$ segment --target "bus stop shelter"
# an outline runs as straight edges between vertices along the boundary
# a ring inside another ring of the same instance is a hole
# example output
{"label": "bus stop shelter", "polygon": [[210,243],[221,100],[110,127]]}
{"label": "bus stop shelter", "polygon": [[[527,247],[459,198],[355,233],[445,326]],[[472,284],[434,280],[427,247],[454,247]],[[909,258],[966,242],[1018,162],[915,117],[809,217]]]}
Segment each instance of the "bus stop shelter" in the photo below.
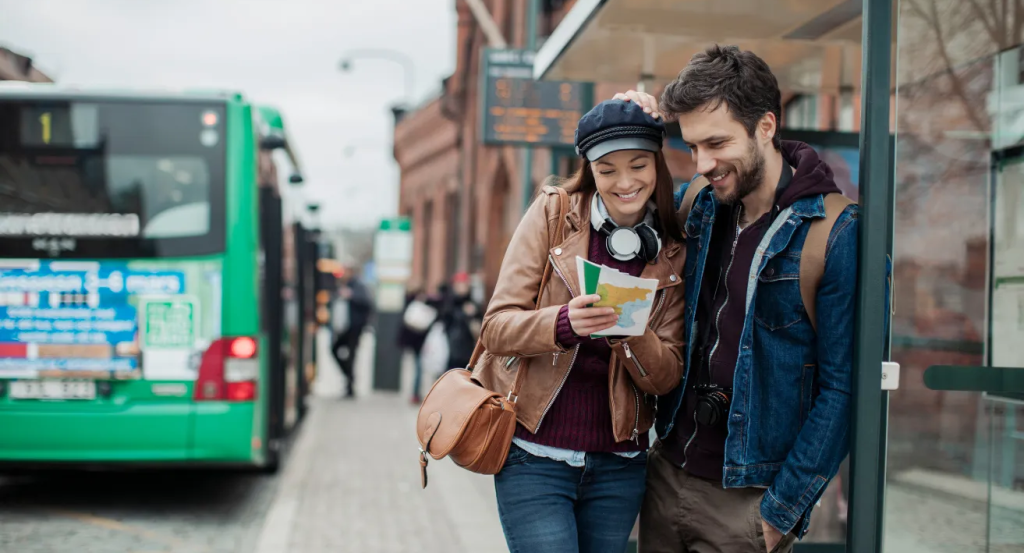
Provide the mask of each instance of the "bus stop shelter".
{"label": "bus stop shelter", "polygon": [[859,91],[861,86],[862,40],[863,31],[862,0],[739,0],[680,2],[657,0],[579,0],[538,52],[533,75],[538,79],[624,82],[639,82],[648,87],[674,79],[692,56],[712,43],[731,44],[757,52],[773,69],[784,92],[837,94],[843,91]]}

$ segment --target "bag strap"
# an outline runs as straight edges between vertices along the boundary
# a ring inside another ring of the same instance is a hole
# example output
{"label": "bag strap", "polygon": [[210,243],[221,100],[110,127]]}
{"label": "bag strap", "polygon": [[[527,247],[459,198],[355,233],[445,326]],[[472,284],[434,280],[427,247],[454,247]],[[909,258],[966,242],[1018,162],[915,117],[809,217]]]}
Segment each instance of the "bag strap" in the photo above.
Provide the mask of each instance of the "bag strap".
{"label": "bag strap", "polygon": [[[553,247],[561,242],[564,229],[564,223],[569,211],[570,203],[568,194],[564,188],[552,186],[544,186],[543,191],[547,194],[557,194],[559,198],[559,213],[554,234],[549,237],[549,247]],[[544,290],[553,272],[553,267],[550,259],[545,265],[545,269],[540,284],[535,309],[539,309]],[[525,366],[521,366],[514,381],[509,397],[516,397],[520,388],[526,372]],[[482,340],[479,338],[467,366],[471,369],[476,366],[477,361],[484,351]]]}
{"label": "bag strap", "polygon": [[685,229],[686,222],[698,194],[702,190],[710,184],[707,178],[702,175],[694,179],[689,185],[686,192],[683,197],[680,208],[677,213],[680,225]]}
{"label": "bag strap", "polygon": [[[554,234],[549,240],[549,247],[554,247],[561,243],[565,220],[568,214],[570,201],[568,194],[564,188],[549,186],[545,186],[544,191],[550,194],[552,190],[559,195],[559,214],[556,225],[556,230]],[[544,290],[553,272],[553,266],[550,260],[546,263],[538,294],[535,309],[539,309]]]}
{"label": "bag strap", "polygon": [[800,262],[799,282],[801,298],[813,329],[817,332],[816,317],[816,294],[824,273],[825,257],[828,239],[835,222],[846,207],[854,202],[840,193],[831,193],[824,197],[825,217],[812,220],[802,250]]}

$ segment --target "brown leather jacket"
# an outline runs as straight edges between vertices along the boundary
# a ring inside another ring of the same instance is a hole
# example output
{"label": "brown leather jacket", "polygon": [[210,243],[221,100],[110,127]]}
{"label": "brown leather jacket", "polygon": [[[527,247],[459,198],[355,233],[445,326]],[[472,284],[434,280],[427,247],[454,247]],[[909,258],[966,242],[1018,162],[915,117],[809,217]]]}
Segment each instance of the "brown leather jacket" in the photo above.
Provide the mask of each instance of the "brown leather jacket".
{"label": "brown leather jacket", "polygon": [[[482,324],[481,339],[486,350],[474,368],[474,378],[488,389],[503,394],[509,393],[520,366],[529,367],[517,399],[517,420],[535,434],[561,389],[572,367],[578,347],[566,351],[556,340],[556,326],[559,309],[579,293],[575,256],[587,258],[591,231],[589,194],[570,194],[570,207],[560,240],[550,240],[550,235],[557,232],[558,194],[547,190],[530,208],[519,225],[506,252],[494,293]],[[610,361],[610,404],[614,436],[617,441],[630,440],[649,430],[654,420],[655,396],[667,393],[679,385],[683,371],[684,286],[682,278],[685,246],[668,238],[657,260],[645,266],[641,276],[659,281],[654,307],[645,335],[610,341],[613,351]],[[555,270],[545,289],[539,309],[535,309],[541,278],[550,258]]]}

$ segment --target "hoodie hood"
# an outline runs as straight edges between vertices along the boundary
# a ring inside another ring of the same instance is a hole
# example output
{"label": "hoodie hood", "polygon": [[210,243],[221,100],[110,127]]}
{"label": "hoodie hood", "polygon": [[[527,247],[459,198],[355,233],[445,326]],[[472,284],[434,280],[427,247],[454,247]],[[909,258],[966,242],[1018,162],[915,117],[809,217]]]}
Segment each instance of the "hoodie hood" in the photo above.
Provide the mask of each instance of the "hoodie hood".
{"label": "hoodie hood", "polygon": [[794,168],[794,173],[789,185],[777,192],[776,204],[779,210],[785,209],[797,201],[803,198],[842,192],[835,182],[833,173],[830,167],[820,159],[816,151],[806,143],[783,140],[782,145],[782,154],[784,161]]}

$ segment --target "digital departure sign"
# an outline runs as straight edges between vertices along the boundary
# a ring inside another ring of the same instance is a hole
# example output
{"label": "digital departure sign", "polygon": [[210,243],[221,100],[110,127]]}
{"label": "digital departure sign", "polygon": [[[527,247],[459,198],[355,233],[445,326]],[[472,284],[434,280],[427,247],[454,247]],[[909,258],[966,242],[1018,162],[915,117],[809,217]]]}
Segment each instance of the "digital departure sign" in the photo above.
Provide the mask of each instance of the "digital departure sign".
{"label": "digital departure sign", "polygon": [[534,53],[524,50],[484,49],[481,76],[482,117],[482,136],[485,144],[556,146],[572,146],[577,123],[582,115],[592,107],[592,88],[589,83],[537,81],[532,78]]}

